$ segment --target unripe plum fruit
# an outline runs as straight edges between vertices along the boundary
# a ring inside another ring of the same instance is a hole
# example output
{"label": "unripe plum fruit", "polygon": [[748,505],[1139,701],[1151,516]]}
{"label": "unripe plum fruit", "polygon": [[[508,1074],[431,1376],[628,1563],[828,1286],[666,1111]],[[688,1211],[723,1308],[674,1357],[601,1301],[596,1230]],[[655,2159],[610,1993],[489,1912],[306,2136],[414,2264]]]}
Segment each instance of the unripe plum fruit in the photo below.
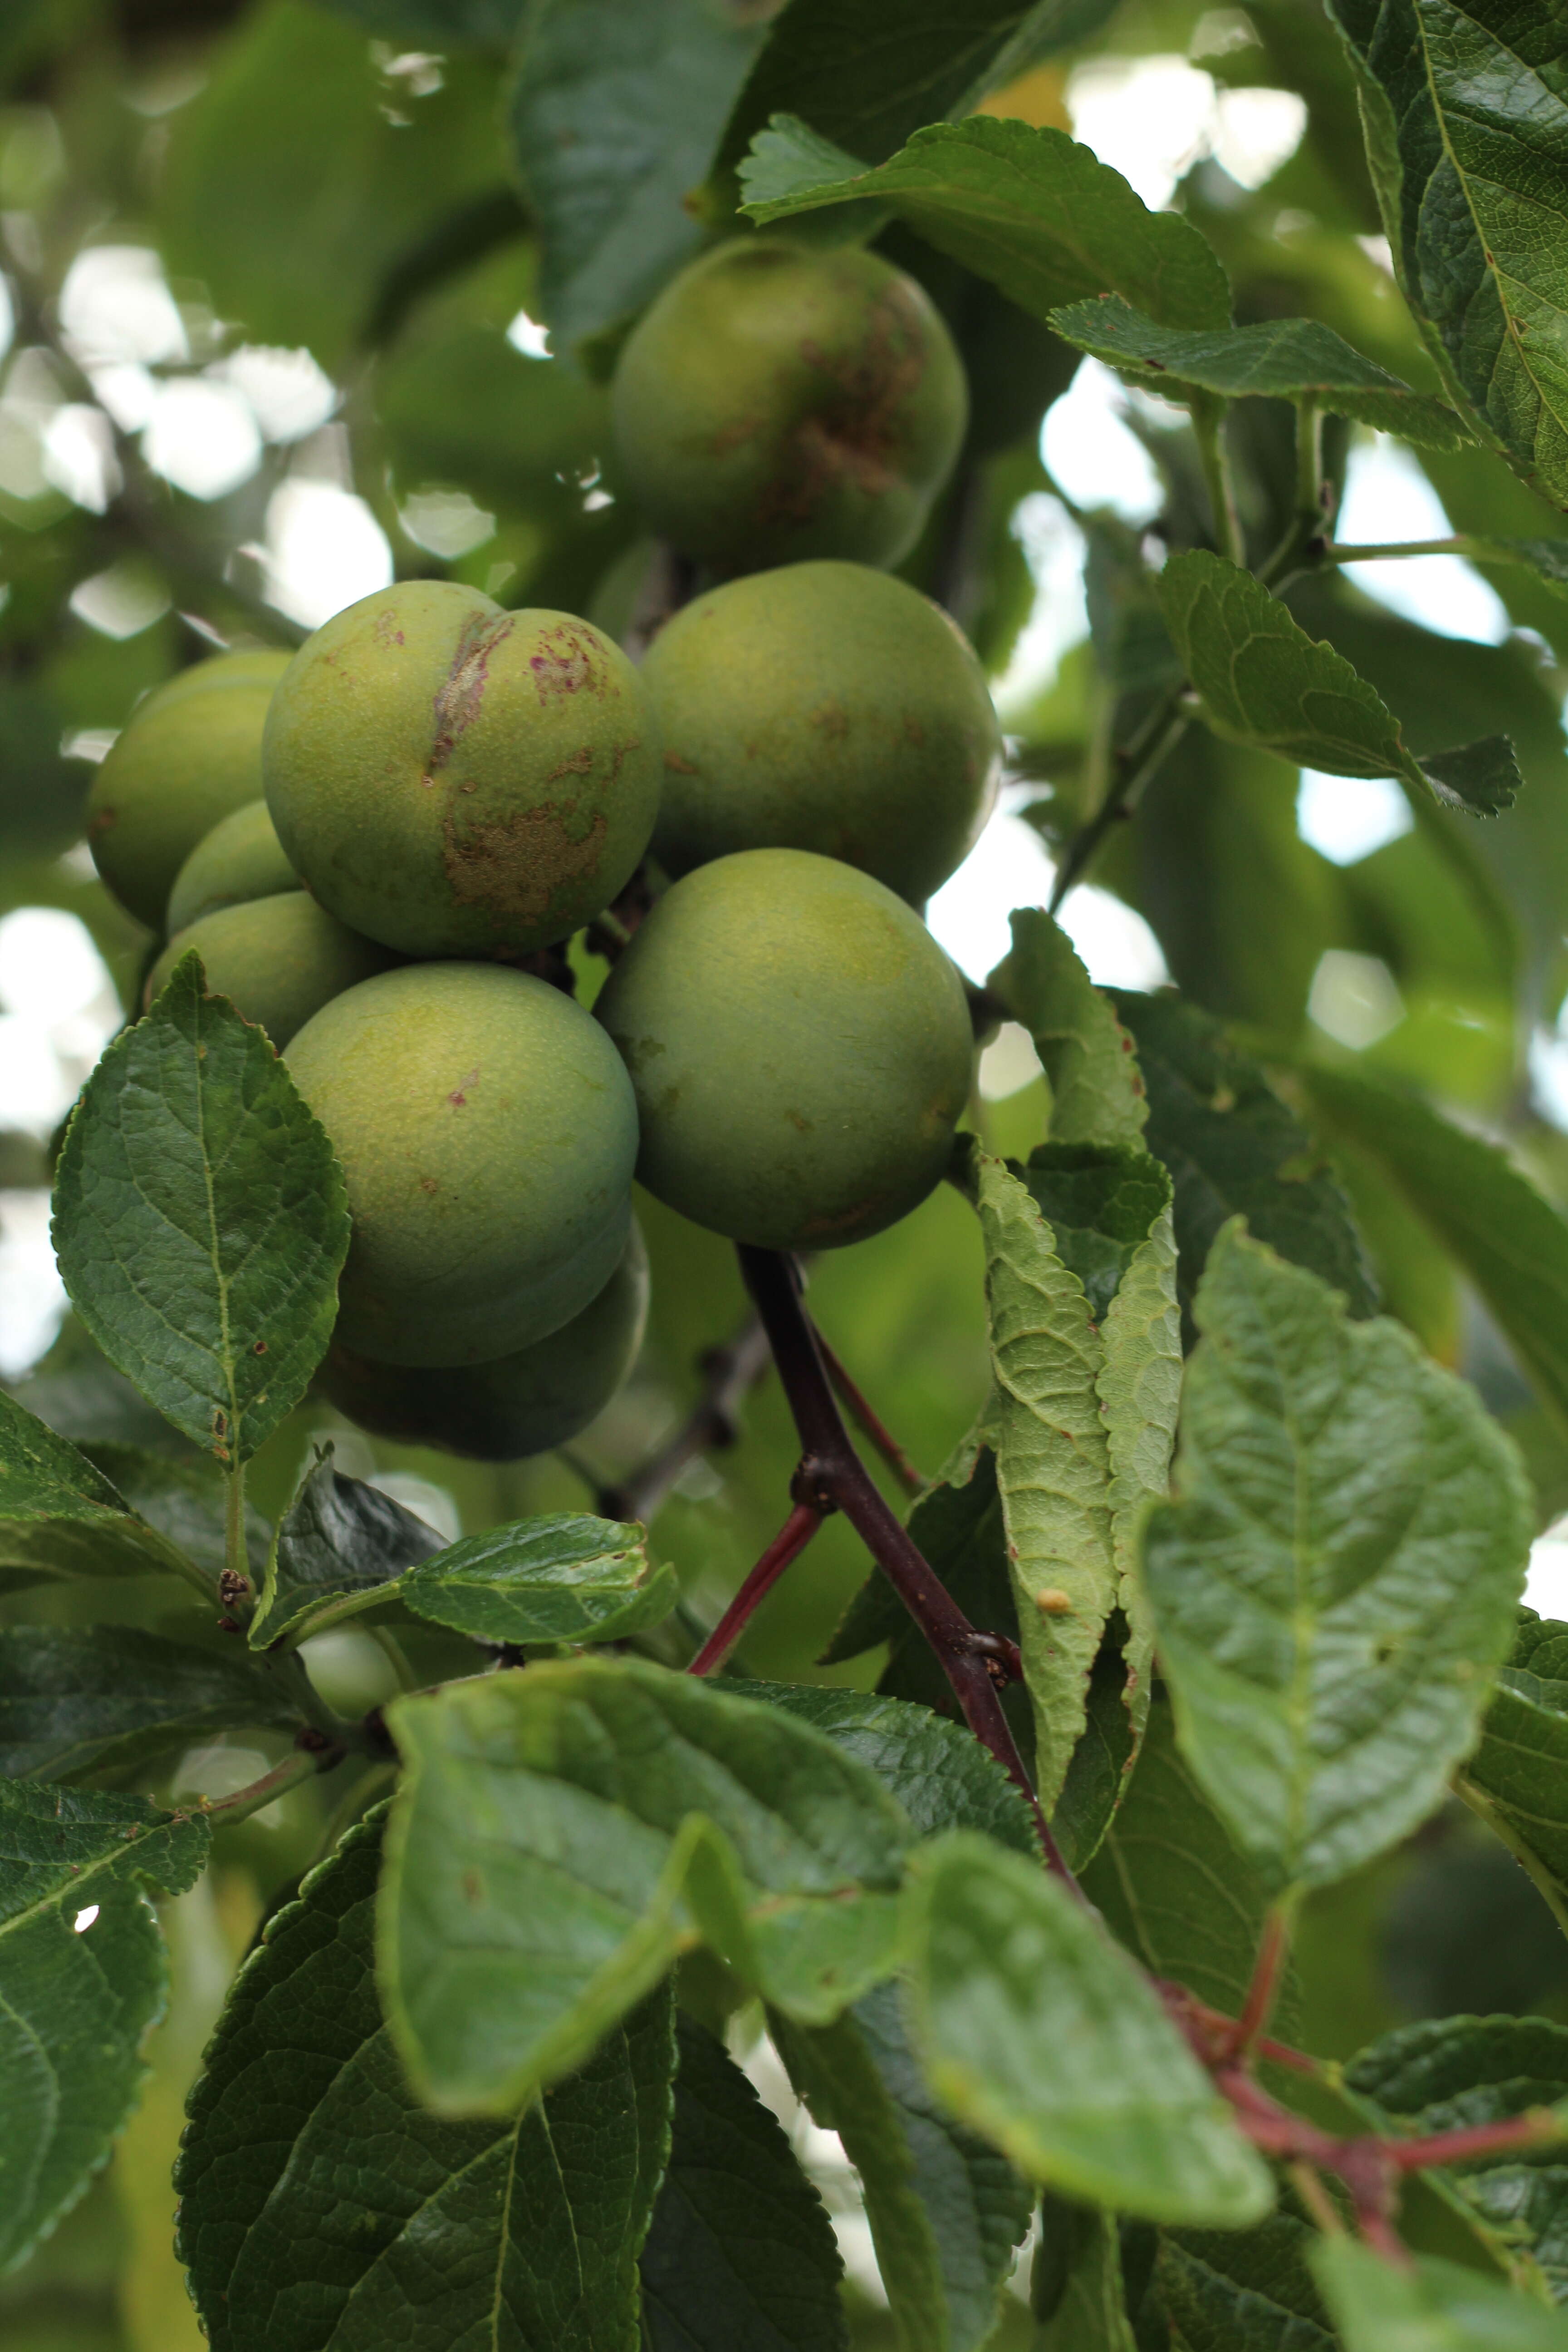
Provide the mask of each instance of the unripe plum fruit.
{"label": "unripe plum fruit", "polygon": [[221,820],[193,849],[179,870],[169,897],[165,928],[171,936],[216,910],[300,888],[299,878],[284,855],[264,798],[258,798]]}
{"label": "unripe plum fruit", "polygon": [[614,381],[612,415],[624,473],[652,525],[688,554],[729,573],[827,555],[890,566],[910,548],[962,446],[968,412],[963,368],[942,317],[915,280],[861,248],[819,249],[771,235],[722,244],[690,265],[661,292],[627,339]]}
{"label": "unripe plum fruit", "polygon": [[331,619],[300,647],[275,697],[264,746],[266,795],[284,851],[314,896],[343,921],[407,955],[469,957],[527,953],[560,940],[607,907],[633,873],[651,836],[662,771],[656,717],[637,673],[619,648],[584,621],[554,611],[507,611],[481,593],[453,583],[420,581],[379,591]]}
{"label": "unripe plum fruit", "polygon": [[87,804],[88,838],[98,872],[119,902],[151,928],[161,929],[172,887],[186,856],[222,818],[261,795],[261,741],[268,702],[291,657],[286,654],[254,651],[219,656],[189,667],[146,698],[133,712],[97,771]]}
{"label": "unripe plum fruit", "polygon": [[207,992],[226,997],[246,1020],[262,1028],[279,1052],[320,1009],[342,992],[385,971],[395,960],[387,950],[348,929],[299,887],[216,909],[174,935],[159,958],[148,981],[148,1002],[161,991],[183,955],[195,949],[202,957]]}
{"label": "unripe plum fruit", "polygon": [[910,908],[879,882],[837,861],[802,851],[765,848],[717,859],[676,882],[637,931],[601,993],[595,1010],[623,1055],[636,1090],[642,1134],[637,1175],[654,1195],[700,1224],[742,1242],[779,1249],[839,1246],[877,1233],[915,1207],[942,1176],[971,1082],[973,1033],[959,973]]}
{"label": "unripe plum fruit", "polygon": [[862,868],[918,906],[942,885],[973,846],[995,796],[1002,740],[980,662],[947,614],[900,580],[861,565],[822,560],[732,581],[700,596],[668,621],[648,652],[642,673],[658,713],[667,772],[654,851],[673,876],[735,850],[777,846],[814,850]]}
{"label": "unripe plum fruit", "polygon": [[298,1032],[286,1055],[295,1083],[324,1127],[345,1172],[353,1234],[340,1288],[339,1341],[351,1351],[390,1364],[446,1367],[487,1362],[542,1339],[585,1308],[608,1280],[626,1244],[637,1142],[636,1102],[622,1063],[594,1018],[547,982],[497,965],[457,962],[403,966],[338,995]]}
{"label": "unripe plum fruit", "polygon": [[356,1355],[334,1340],[318,1378],[325,1395],[352,1420],[374,1434],[405,1444],[429,1445],[471,1459],[502,1462],[541,1454],[567,1443],[595,1419],[626,1381],[638,1352],[646,1322],[649,1286],[647,1252],[634,1218],[626,1249],[608,1282],[585,1308],[549,1337],[489,1363],[444,1369],[395,1367]]}

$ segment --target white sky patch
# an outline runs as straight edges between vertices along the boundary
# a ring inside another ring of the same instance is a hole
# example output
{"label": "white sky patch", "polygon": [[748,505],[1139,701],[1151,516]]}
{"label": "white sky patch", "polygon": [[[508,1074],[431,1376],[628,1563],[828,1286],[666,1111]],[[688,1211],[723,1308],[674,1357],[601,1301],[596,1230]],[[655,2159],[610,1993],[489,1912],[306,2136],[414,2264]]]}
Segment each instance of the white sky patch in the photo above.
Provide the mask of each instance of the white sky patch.
{"label": "white sky patch", "polygon": [[1351,866],[1413,829],[1415,821],[1404,792],[1393,779],[1346,778],[1303,769],[1300,773],[1297,804],[1297,822],[1300,837],[1334,865]]}
{"label": "white sky patch", "polygon": [[309,350],[246,344],[207,371],[208,376],[229,385],[245,399],[265,440],[278,444],[291,444],[320,429],[332,415],[340,399],[336,387]]}
{"label": "white sky patch", "polygon": [[1311,1020],[1331,1037],[1352,1051],[1363,1051],[1375,1045],[1405,1018],[1405,1006],[1395,981],[1383,960],[1344,950],[1326,950],[1314,971],[1307,1007]]}
{"label": "white sky patch", "polygon": [[[1010,950],[1009,915],[1013,909],[1048,903],[1056,868],[1037,830],[1004,803],[969,857],[929,903],[926,921],[939,942],[970,977],[980,982]],[[1069,893],[1058,919],[1096,982],[1147,989],[1163,984],[1168,976],[1160,949],[1144,919],[1107,891],[1084,884]],[[1015,788],[1013,793],[1026,798],[1032,788]]]}
{"label": "white sky patch", "polygon": [[1268,88],[1220,90],[1211,74],[1174,54],[1126,58],[1097,58],[1077,68],[1069,78],[1065,98],[1077,138],[1125,177],[1152,209],[1166,206],[1179,181],[1200,159],[1212,155],[1238,184],[1249,189],[1262,185],[1296,152],[1306,125],[1306,106],[1298,94]]}
{"label": "white sky patch", "polygon": [[85,510],[102,514],[121,486],[121,476],[109,421],[96,406],[84,403],[68,403],[56,409],[44,425],[40,436],[42,474],[44,480]]}
{"label": "white sky patch", "polygon": [[69,608],[100,634],[122,642],[141,634],[169,610],[170,599],[165,589],[145,566],[125,560],[79,583],[69,597]]}
{"label": "white sky patch", "polygon": [[[12,1380],[26,1372],[47,1351],[57,1333],[68,1303],[50,1240],[51,1199],[47,1189],[0,1192],[0,1376]],[[11,1023],[0,1018],[0,1097],[8,1097],[5,1034]]]}
{"label": "white sky patch", "polygon": [[992,689],[1003,722],[1057,672],[1063,655],[1089,633],[1083,578],[1084,540],[1059,500],[1047,493],[1037,492],[1021,499],[1009,526],[1021,543],[1037,589],[1030,615],[1016,642],[1005,673]]}
{"label": "white sky patch", "polygon": [[1568,1519],[1561,1519],[1544,1531],[1532,1544],[1523,1599],[1526,1604],[1543,1617],[1568,1620]]}
{"label": "white sky patch", "polygon": [[159,256],[150,248],[119,244],[89,247],[71,264],[61,291],[59,310],[62,331],[73,355],[83,362],[139,362],[151,364],[187,359],[188,345],[184,323],[164,278]]}
{"label": "white sky patch", "polygon": [[149,467],[187,495],[205,500],[218,499],[254,474],[262,455],[261,435],[248,402],[232,387],[199,378],[181,377],[160,385],[142,437],[142,453]]}
{"label": "white sky patch", "polygon": [[547,328],[536,320],[524,310],[520,310],[507,330],[507,341],[526,358],[542,361],[551,357]]}
{"label": "white sky patch", "polygon": [[15,335],[15,307],[9,279],[0,273],[0,361],[8,353]]}
{"label": "white sky patch", "polygon": [[1041,453],[1047,468],[1075,505],[1086,509],[1107,508],[1133,526],[1152,520],[1163,505],[1163,491],[1153,460],[1123,420],[1128,395],[1113,371],[1096,360],[1083,360],[1068,392],[1047,409],[1042,428]]}
{"label": "white sky patch", "polygon": [[292,478],[280,485],[268,502],[264,561],[270,603],[311,630],[348,605],[392,583],[395,569],[387,538],[366,503],[355,494],[324,481]]}
{"label": "white sky patch", "polygon": [[1144,918],[1112,894],[1093,885],[1082,884],[1068,894],[1058,919],[1093,981],[1098,985],[1151,991],[1165,984],[1170,976],[1156,938]]}
{"label": "white sky patch", "polygon": [[434,1528],[448,1543],[457,1541],[462,1533],[461,1518],[457,1502],[448,1490],[416,1475],[404,1472],[375,1473],[366,1481]]}
{"label": "white sky patch", "polygon": [[[1334,524],[1335,540],[1347,544],[1419,541],[1452,536],[1452,526],[1435,490],[1410,449],[1387,436],[1359,436],[1350,454],[1344,499]],[[1453,555],[1380,560],[1344,567],[1352,583],[1396,612],[1442,635],[1496,644],[1507,638],[1512,625],[1503,604],[1489,584],[1463,560]]]}
{"label": "white sky patch", "polygon": [[481,545],[495,535],[497,517],[484,510],[463,490],[433,489],[412,493],[398,512],[403,530],[416,543],[447,561],[454,560]]}

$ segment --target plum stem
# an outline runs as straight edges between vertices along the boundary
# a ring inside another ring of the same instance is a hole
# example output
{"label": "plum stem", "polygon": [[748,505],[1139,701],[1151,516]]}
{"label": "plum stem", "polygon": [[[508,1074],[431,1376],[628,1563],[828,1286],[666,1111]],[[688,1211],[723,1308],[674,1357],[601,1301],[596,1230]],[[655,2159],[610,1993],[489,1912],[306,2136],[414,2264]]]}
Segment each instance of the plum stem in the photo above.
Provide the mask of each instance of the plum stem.
{"label": "plum stem", "polygon": [[742,1633],[752,1613],[783,1573],[821,1528],[825,1513],[809,1503],[795,1503],[782,1528],[746,1577],[715,1628],[686,1671],[701,1677],[721,1667]]}

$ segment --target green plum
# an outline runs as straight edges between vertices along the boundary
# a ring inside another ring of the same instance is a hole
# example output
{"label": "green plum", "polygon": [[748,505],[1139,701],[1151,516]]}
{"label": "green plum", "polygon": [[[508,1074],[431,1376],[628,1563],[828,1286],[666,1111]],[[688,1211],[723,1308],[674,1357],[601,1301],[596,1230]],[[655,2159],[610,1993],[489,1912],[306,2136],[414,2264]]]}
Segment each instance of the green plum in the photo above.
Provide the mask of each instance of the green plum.
{"label": "green plum", "polygon": [[468,1458],[500,1462],[542,1454],[568,1442],[593,1421],[622,1386],[637,1355],[646,1322],[649,1287],[647,1253],[635,1218],[625,1251],[608,1282],[586,1307],[551,1336],[494,1361],[465,1367],[414,1369],[372,1361],[334,1342],[318,1377],[325,1396],[349,1418],[375,1435],[405,1444],[431,1445]]}
{"label": "green plum", "polygon": [[284,851],[314,896],[343,921],[407,955],[475,958],[527,954],[562,940],[603,910],[630,878],[651,837],[662,771],[656,717],[637,673],[619,648],[584,621],[554,611],[510,611],[456,583],[419,581],[377,592],[332,618],[300,647],[274,698],[264,747],[266,795]]}
{"label": "green plum", "polygon": [[216,910],[300,888],[299,878],[284,854],[264,799],[257,799],[222,819],[193,849],[179,870],[169,897],[165,928],[171,936]]}
{"label": "green plum", "polygon": [[722,244],[688,267],[658,297],[626,341],[613,387],[613,420],[624,473],[651,525],[689,555],[729,573],[818,556],[891,566],[909,551],[959,453],[968,416],[963,364],[938,311],[914,279],[858,247],[821,249],[772,235]]}
{"label": "green plum", "polygon": [[174,935],[159,958],[148,981],[148,1002],[160,992],[181,958],[193,949],[201,953],[208,992],[228,997],[245,1019],[262,1028],[280,1052],[308,1020],[336,996],[383,971],[395,960],[384,948],[347,929],[298,888],[215,909]]}
{"label": "green plum", "polygon": [[345,1171],[353,1235],[340,1287],[339,1340],[353,1353],[395,1365],[448,1367],[489,1361],[545,1338],[584,1309],[609,1279],[626,1243],[637,1141],[636,1101],[619,1057],[592,1016],[545,981],[494,964],[451,962],[405,966],[367,981],[330,1001],[295,1035],[286,1057],[296,1084],[326,1130]]}
{"label": "green plum", "polygon": [[291,657],[286,654],[253,651],[218,656],[182,672],[140,702],[98,769],[87,803],[88,837],[98,872],[119,902],[151,928],[161,929],[173,884],[186,856],[220,820],[261,793],[261,741],[268,702]]}
{"label": "green plum", "polygon": [[849,1244],[882,1230],[918,1204],[942,1176],[971,1084],[973,1031],[958,971],[906,904],[874,878],[836,860],[792,848],[741,852],[699,867],[672,887],[637,931],[602,992],[595,1011],[623,1055],[636,1091],[642,1135],[637,1174],[655,1196],[699,1223],[737,1240],[780,1250]]}
{"label": "green plum", "polygon": [[673,876],[730,852],[766,846],[811,849],[860,867],[917,906],[941,886],[973,846],[993,803],[1001,764],[1001,736],[980,663],[947,614],[900,580],[859,565],[822,560],[732,581],[697,598],[665,625],[642,670],[659,717],[667,774],[654,851]]}

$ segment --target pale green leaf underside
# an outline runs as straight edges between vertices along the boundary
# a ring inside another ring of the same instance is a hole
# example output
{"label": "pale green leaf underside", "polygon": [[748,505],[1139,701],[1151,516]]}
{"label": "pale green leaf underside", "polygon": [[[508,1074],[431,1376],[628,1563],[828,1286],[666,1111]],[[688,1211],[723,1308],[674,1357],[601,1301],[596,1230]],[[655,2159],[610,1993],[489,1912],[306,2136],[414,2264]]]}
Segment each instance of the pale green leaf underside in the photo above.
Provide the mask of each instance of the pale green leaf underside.
{"label": "pale green leaf underside", "polygon": [[1012,950],[986,982],[1031,1036],[1051,1087],[1050,1138],[1054,1141],[1141,1145],[1149,1107],[1131,1040],[1120,1024],[1108,996],[1095,988],[1066,934],[1043,909],[1025,908],[1011,914]]}
{"label": "pale green leaf underside", "polygon": [[1132,1259],[1101,1325],[1102,1361],[1096,1385],[1103,1413],[1110,1474],[1110,1498],[1117,1600],[1128,1621],[1126,1702],[1140,1737],[1147,1717],[1153,1658],[1153,1630],[1137,1569],[1137,1537],[1145,1506],[1167,1494],[1181,1400],[1183,1364],[1180,1310],[1176,1286],[1177,1260],[1172,1210],[1167,1205]]}
{"label": "pale green leaf underside", "polygon": [[396,1704],[388,1713],[404,1763],[381,1898],[380,1963],[389,2017],[413,2080],[431,2105],[448,2112],[505,2112],[574,2066],[682,1951],[706,1937],[756,1990],[804,2021],[826,2021],[889,1970],[908,1819],[874,1777],[822,1735],[776,1711],[640,1662],[586,1659],[481,1678]]}
{"label": "pale green leaf underside", "polygon": [[1528,1496],[1515,1451],[1468,1387],[1422,1356],[1405,1330],[1383,1318],[1353,1325],[1329,1287],[1229,1227],[1213,1249],[1195,1311],[1204,1339],[1188,1370],[1173,1503],[1156,1507],[1145,1528],[1143,1569],[1163,1669],[1173,1691],[1183,1748],[1238,1843],[1277,1886],[1329,1883],[1396,1842],[1436,1807],[1450,1773],[1472,1746],[1496,1670],[1507,1654],[1531,1533]]}
{"label": "pale green leaf underside", "polygon": [[1521,781],[1508,739],[1496,737],[1416,760],[1403,742],[1397,721],[1372,687],[1335,648],[1310,637],[1257,577],[1205,550],[1189,550],[1171,557],[1158,579],[1165,621],[1209,726],[1224,738],[1320,771],[1355,777],[1396,776],[1470,814],[1495,814],[1513,802]]}
{"label": "pale green leaf underside", "polygon": [[144,1890],[148,1883],[175,1894],[192,1885],[206,1856],[206,1822],[163,1814],[140,1798],[0,1780],[0,2273],[15,2266],[77,2200],[136,2105],[143,2074],[142,2042],[164,2006],[168,1968],[162,1936]]}
{"label": "pale green leaf underside", "polygon": [[89,1080],[67,1131],[57,1178],[54,1238],[63,1277],[79,1318],[105,1354],[184,1434],[225,1461],[247,1460],[297,1404],[327,1344],[335,1313],[336,1281],[349,1241],[344,1184],[327,1139],[262,1032],[246,1024],[225,999],[206,996],[195,952],[181,961],[149,1014],[110,1044]]}
{"label": "pale green leaf underside", "polygon": [[1176,399],[1187,386],[1225,397],[1312,398],[1319,406],[1427,447],[1447,451],[1469,446],[1474,438],[1467,425],[1443,404],[1420,394],[1355,350],[1326,325],[1310,319],[1277,320],[1190,332],[1160,325],[1116,296],[1059,309],[1050,324],[1068,342]]}
{"label": "pale green leaf underside", "polygon": [[758,222],[776,221],[826,206],[869,200],[889,207],[936,247],[994,283],[1021,307],[1044,319],[1058,307],[1101,292],[1116,292],[1166,323],[1193,327],[1222,325],[1229,316],[1228,287],[1216,256],[1195,229],[1173,212],[1151,213],[1121,176],[1062,131],[982,116],[918,130],[898,154],[868,169],[846,153],[830,160],[822,141],[794,117],[779,116],[755,139],[751,155],[740,167],[744,212]]}
{"label": "pale green leaf underside", "polygon": [[910,1867],[909,1993],[913,2039],[933,2088],[960,2118],[1004,2150],[1025,2174],[1072,2198],[1156,2220],[1240,2226],[1268,2210],[1271,2181],[1139,1969],[1109,1938],[1094,1915],[1041,1870],[968,1833],[955,1832],[921,1850]]}
{"label": "pale green leaf underside", "polygon": [[132,1510],[113,1485],[85,1455],[0,1390],[0,1570],[19,1572],[17,1580],[70,1575],[142,1575],[182,1568],[178,1549]]}
{"label": "pale green leaf underside", "polygon": [[1047,2196],[1042,2204],[1041,2231],[1031,2283],[1031,2302],[1038,2322],[1033,2352],[1137,2352],[1128,2313],[1116,2217],[1104,2208],[1078,2206]]}

